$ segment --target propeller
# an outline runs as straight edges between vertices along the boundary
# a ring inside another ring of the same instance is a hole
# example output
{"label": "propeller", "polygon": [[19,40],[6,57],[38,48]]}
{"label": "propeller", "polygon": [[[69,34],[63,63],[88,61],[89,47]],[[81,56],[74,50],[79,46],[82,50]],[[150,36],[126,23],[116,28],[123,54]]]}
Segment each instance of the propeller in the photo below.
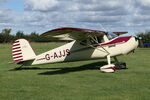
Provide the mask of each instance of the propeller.
{"label": "propeller", "polygon": [[127,33],[129,32],[112,32],[107,30],[109,29],[104,28],[104,27],[101,23],[100,25],[106,33],[110,35],[109,37],[112,38],[116,37],[120,35],[122,35]]}

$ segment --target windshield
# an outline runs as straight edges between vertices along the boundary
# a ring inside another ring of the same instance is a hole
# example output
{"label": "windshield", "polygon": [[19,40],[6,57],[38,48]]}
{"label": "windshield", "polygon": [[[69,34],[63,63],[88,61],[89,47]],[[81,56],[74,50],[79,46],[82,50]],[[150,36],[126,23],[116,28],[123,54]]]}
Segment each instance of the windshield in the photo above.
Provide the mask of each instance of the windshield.
{"label": "windshield", "polygon": [[116,34],[112,32],[108,32],[108,35],[107,35],[109,39],[112,39],[117,37],[117,35]]}

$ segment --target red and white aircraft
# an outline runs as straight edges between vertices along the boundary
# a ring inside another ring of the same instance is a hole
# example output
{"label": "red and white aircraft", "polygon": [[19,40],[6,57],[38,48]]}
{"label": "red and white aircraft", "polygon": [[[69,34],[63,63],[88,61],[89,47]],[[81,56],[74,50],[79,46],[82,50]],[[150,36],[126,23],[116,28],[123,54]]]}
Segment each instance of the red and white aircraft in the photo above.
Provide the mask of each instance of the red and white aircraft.
{"label": "red and white aircraft", "polygon": [[[127,54],[131,52],[138,47],[138,40],[136,37],[132,36],[116,36],[119,34],[123,34],[127,32],[111,32],[111,33],[103,31],[94,30],[77,28],[67,27],[61,27],[63,28],[59,28],[51,30],[42,34],[42,36],[49,36],[61,39],[61,40],[66,39],[72,39],[72,41],[71,42],[64,45],[48,51],[38,55],[35,54],[28,41],[24,39],[19,39],[15,41],[14,41],[12,49],[12,56],[15,63],[25,65],[33,65],[51,63],[63,62],[76,61],[87,60],[92,59],[107,58],[108,64],[101,67],[100,68],[101,71],[106,72],[114,72],[116,68],[121,67],[127,68],[125,63],[119,63],[116,57],[120,55]],[[116,64],[112,64],[111,61],[111,57],[115,58]]]}

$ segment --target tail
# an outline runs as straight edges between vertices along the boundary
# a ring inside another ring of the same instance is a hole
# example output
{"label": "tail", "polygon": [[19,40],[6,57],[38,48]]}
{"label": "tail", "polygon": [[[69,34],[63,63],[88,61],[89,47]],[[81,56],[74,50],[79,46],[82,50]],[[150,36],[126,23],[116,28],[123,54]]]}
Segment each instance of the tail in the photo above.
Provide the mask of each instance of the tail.
{"label": "tail", "polygon": [[19,39],[15,41],[14,42],[12,48],[12,54],[13,60],[16,62],[14,63],[20,64],[24,62],[34,60],[36,56],[36,55],[29,43],[26,39]]}

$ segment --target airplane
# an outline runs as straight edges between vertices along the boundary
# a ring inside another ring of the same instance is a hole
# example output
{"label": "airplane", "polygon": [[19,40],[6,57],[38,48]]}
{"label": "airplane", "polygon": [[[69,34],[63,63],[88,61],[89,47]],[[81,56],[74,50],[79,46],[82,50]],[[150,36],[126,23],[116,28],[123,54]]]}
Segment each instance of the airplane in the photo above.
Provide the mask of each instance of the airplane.
{"label": "airplane", "polygon": [[[133,36],[123,36],[120,34],[124,34],[128,32],[108,32],[96,30],[78,28],[70,27],[62,27],[60,28],[53,29],[42,34],[41,35],[41,36],[50,37],[54,37],[60,40],[70,40],[71,42],[43,53],[38,55],[36,55],[34,51],[28,41],[29,40],[23,39],[18,39],[13,42],[12,49],[12,57],[14,61],[16,64],[27,65],[34,65],[52,63],[65,62],[78,61],[94,59],[99,59],[106,58],[108,64],[100,67],[101,72],[115,72],[116,69],[126,69],[126,63],[124,62],[119,62],[117,58],[117,56],[124,55],[129,53],[135,50],[138,46],[138,41],[137,37]],[[111,59],[112,58],[114,58],[116,64],[112,64]]]}

